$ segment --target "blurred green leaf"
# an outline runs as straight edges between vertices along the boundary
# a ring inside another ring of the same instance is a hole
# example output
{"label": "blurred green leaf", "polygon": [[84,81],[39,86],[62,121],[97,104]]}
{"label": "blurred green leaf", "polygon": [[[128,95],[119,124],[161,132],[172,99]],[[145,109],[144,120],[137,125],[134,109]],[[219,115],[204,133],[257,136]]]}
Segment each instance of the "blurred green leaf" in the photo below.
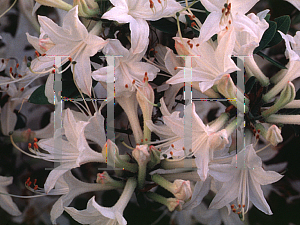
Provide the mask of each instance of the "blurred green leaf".
{"label": "blurred green leaf", "polygon": [[28,100],[28,102],[35,104],[43,105],[46,104],[51,104],[48,101],[47,97],[45,95],[45,84],[39,87],[33,92]]}
{"label": "blurred green leaf", "polygon": [[284,33],[285,34],[287,33],[290,27],[291,21],[290,17],[287,15],[286,15],[274,19],[274,20],[277,24],[277,30],[274,36],[271,41],[270,41],[266,47],[271,47],[275,45],[276,45],[282,41],[282,38],[278,30]]}
{"label": "blurred green leaf", "polygon": [[265,32],[263,35],[263,36],[260,42],[258,47],[255,49],[253,53],[255,54],[267,47],[268,43],[271,41],[274,36],[275,35],[277,26],[275,22],[271,21],[268,21],[269,25],[269,27]]}

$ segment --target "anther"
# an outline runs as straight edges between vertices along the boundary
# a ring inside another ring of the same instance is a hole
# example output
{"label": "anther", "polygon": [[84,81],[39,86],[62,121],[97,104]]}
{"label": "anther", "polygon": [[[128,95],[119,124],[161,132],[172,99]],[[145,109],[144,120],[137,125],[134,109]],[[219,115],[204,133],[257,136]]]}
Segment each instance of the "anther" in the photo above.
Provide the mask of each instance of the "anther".
{"label": "anther", "polygon": [[32,146],[32,144],[30,143],[28,143],[28,148],[31,148]]}
{"label": "anther", "polygon": [[19,67],[19,63],[17,63],[16,66],[17,69]]}
{"label": "anther", "polygon": [[22,93],[24,91],[24,87],[23,86],[20,90]]}
{"label": "anther", "polygon": [[222,13],[224,13],[225,9],[224,7],[222,10]]}
{"label": "anther", "polygon": [[174,148],[174,144],[171,144],[171,147]]}
{"label": "anther", "polygon": [[178,68],[179,67],[174,67],[174,70],[177,70]]}
{"label": "anther", "polygon": [[145,137],[145,141],[148,141],[147,137],[146,139]]}
{"label": "anther", "polygon": [[3,63],[6,61],[3,59],[0,61]]}
{"label": "anther", "polygon": [[11,74],[12,73],[12,69],[14,68],[10,67],[9,73]]}
{"label": "anther", "polygon": [[143,142],[143,139],[141,139],[141,142]]}
{"label": "anther", "polygon": [[236,211],[236,209],[231,210],[235,213]]}
{"label": "anther", "polygon": [[191,27],[193,27],[197,25],[195,24],[197,23],[193,22],[191,23]]}
{"label": "anther", "polygon": [[232,204],[231,207],[231,209],[234,209],[234,204]]}
{"label": "anther", "polygon": [[38,149],[38,147],[37,143],[33,143],[34,149]]}
{"label": "anther", "polygon": [[173,156],[173,152],[171,151],[170,150],[170,155]]}
{"label": "anther", "polygon": [[257,131],[259,134],[261,130],[259,129],[257,129]]}
{"label": "anther", "polygon": [[228,30],[228,27],[226,25],[226,30]]}
{"label": "anther", "polygon": [[229,20],[228,23],[231,24],[231,20]]}
{"label": "anther", "polygon": [[199,43],[195,45],[197,46],[196,47],[200,46],[199,45]]}
{"label": "anther", "polygon": [[68,57],[68,59],[71,63],[72,62],[72,58],[70,57]]}
{"label": "anther", "polygon": [[17,75],[19,76],[17,77],[22,78],[22,75],[20,74]]}
{"label": "anther", "polygon": [[34,138],[34,142],[37,142],[39,140],[36,138]]}
{"label": "anther", "polygon": [[135,80],[132,80],[132,84],[135,84]]}
{"label": "anther", "polygon": [[37,190],[38,189],[38,185],[35,185],[34,188],[34,190]]}
{"label": "anther", "polygon": [[182,147],[183,150],[185,150],[185,147]]}
{"label": "anther", "polygon": [[145,72],[145,76],[147,77],[147,72]]}
{"label": "anther", "polygon": [[46,54],[42,54],[41,56],[46,56]]}
{"label": "anther", "polygon": [[245,208],[245,205],[244,205],[241,207]]}
{"label": "anther", "polygon": [[50,72],[55,73],[55,69],[54,69]]}
{"label": "anther", "polygon": [[241,207],[240,203],[239,205],[238,205],[240,209]]}
{"label": "anther", "polygon": [[125,84],[125,88],[128,88],[128,84]]}
{"label": "anther", "polygon": [[32,184],[36,185],[37,179],[34,179],[34,183]]}
{"label": "anther", "polygon": [[38,51],[35,51],[36,56],[39,57],[40,55]]}

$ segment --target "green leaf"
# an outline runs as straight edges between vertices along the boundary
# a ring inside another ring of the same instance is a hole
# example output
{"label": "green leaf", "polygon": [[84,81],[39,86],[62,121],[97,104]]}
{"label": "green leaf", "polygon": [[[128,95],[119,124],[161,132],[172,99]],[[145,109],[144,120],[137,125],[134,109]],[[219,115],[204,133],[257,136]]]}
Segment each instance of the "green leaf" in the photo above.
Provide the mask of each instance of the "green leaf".
{"label": "green leaf", "polygon": [[28,100],[28,102],[35,104],[41,104],[39,105],[47,104],[51,104],[48,101],[47,97],[45,95],[45,84],[39,87],[33,92]]}
{"label": "green leaf", "polygon": [[245,85],[245,93],[249,93],[251,91],[253,87],[256,82],[256,78],[253,76],[251,76],[248,80]]}
{"label": "green leaf", "polygon": [[263,36],[260,42],[258,47],[255,49],[253,53],[255,54],[259,52],[259,51],[264,49],[272,39],[274,36],[275,35],[277,26],[275,22],[271,21],[266,21],[269,23],[269,27],[265,32],[263,35]]}
{"label": "green leaf", "polygon": [[[165,33],[174,34],[176,34],[178,29],[176,20],[173,22],[168,19],[164,18],[163,18],[156,21],[150,21],[150,24],[157,29]],[[185,24],[181,23],[180,24],[181,29],[184,29],[184,25]]]}
{"label": "green leaf", "polygon": [[269,14],[268,13],[264,19],[267,21],[269,21],[271,15]]}
{"label": "green leaf", "polygon": [[285,66],[278,62],[274,60],[268,56],[263,53],[259,51],[257,54],[258,55],[262,57],[270,62],[274,65],[281,69],[287,69]]}
{"label": "green leaf", "polygon": [[284,33],[285,34],[287,33],[290,27],[291,21],[290,17],[287,15],[273,19],[277,24],[277,30],[274,36],[270,42],[268,43],[267,47],[270,47],[276,45],[282,41],[282,38],[278,30]]}

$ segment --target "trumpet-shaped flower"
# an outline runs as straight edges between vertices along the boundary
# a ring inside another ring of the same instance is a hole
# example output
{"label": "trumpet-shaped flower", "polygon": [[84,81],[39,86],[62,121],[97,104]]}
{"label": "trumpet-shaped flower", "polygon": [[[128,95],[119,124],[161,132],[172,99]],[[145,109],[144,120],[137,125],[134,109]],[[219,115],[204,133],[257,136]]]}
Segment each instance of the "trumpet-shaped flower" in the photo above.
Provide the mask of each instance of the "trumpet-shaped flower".
{"label": "trumpet-shaped flower", "polygon": [[0,176],[0,207],[10,214],[14,216],[19,216],[22,214],[19,210],[17,206],[12,200],[12,199],[8,194],[6,187],[7,186],[13,183],[13,177],[6,177]]}
{"label": "trumpet-shaped flower", "polygon": [[132,195],[137,184],[136,180],[133,178],[129,178],[127,182],[123,192],[120,198],[116,204],[112,208],[104,207],[100,206],[95,200],[95,196],[91,198],[88,202],[86,210],[79,211],[71,207],[65,207],[65,211],[69,213],[76,221],[83,224],[100,225],[126,225],[127,223],[123,216],[123,212],[129,201]]}
{"label": "trumpet-shaped flower", "polygon": [[215,179],[223,183],[222,187],[216,195],[210,205],[210,208],[215,209],[220,209],[235,200],[237,200],[238,208],[233,210],[241,212],[243,217],[248,210],[251,201],[258,209],[267,214],[271,215],[272,213],[270,208],[264,197],[261,187],[261,185],[265,185],[273,183],[282,178],[283,176],[273,171],[265,171],[262,167],[262,161],[259,156],[257,156],[252,144],[247,146],[233,158],[231,164],[214,164],[210,165],[209,170],[210,175]]}
{"label": "trumpet-shaped flower", "polygon": [[115,6],[107,12],[102,16],[102,19],[114,20],[120,23],[129,23],[129,27],[131,32],[131,45],[134,54],[144,51],[148,44],[149,27],[146,20],[154,21],[166,17],[174,16],[176,12],[180,11],[183,7],[179,3],[174,0],[164,0],[160,1],[144,0],[109,0]]}
{"label": "trumpet-shaped flower", "polygon": [[[28,41],[34,46],[36,50],[42,54],[47,54],[44,56],[40,56],[36,59],[32,61],[32,66],[36,68],[37,71],[47,68],[52,68],[54,60],[53,56],[62,56],[71,57],[73,61],[77,62],[74,70],[75,76],[75,80],[78,86],[82,91],[84,93],[91,96],[91,92],[92,82],[91,75],[90,56],[94,55],[105,46],[107,42],[100,37],[96,36],[100,28],[98,23],[89,33],[86,28],[81,22],[78,17],[78,6],[76,6],[68,12],[63,21],[63,25],[60,27],[47,17],[41,16],[38,19],[41,26],[41,34],[39,38],[34,37],[27,34]],[[63,59],[63,64],[69,60]]]}
{"label": "trumpet-shaped flower", "polygon": [[[110,40],[106,47],[102,50],[105,55],[116,56],[121,56],[114,58],[116,64],[108,66],[114,66],[115,85],[116,97],[119,97],[125,94],[128,98],[136,89],[135,86],[142,86],[145,76],[150,82],[154,79],[159,71],[159,69],[152,65],[144,62],[140,62],[145,53],[146,49],[141,52],[137,54],[133,54],[132,49],[129,50],[122,46],[121,41],[117,40]],[[106,82],[110,74],[107,74],[108,67],[103,67],[91,73],[93,78],[98,81]]]}
{"label": "trumpet-shaped flower", "polygon": [[201,42],[207,41],[210,38],[215,34],[219,34],[222,30],[225,32],[233,26],[234,31],[243,30],[250,33],[250,34],[255,36],[255,34],[259,27],[249,18],[243,14],[248,12],[259,0],[247,0],[243,1],[235,0],[223,0],[219,1],[215,0],[200,0],[203,5],[210,13],[206,19],[201,29],[199,38]]}
{"label": "trumpet-shaped flower", "polygon": [[188,82],[188,75],[185,73],[190,73],[189,69],[192,69],[192,75],[191,82],[200,82],[199,85],[201,92],[204,92],[213,86],[215,82],[221,79],[222,75],[230,73],[234,71],[239,70],[231,59],[231,57],[234,45],[234,42],[232,42],[232,30],[227,32],[224,36],[220,41],[216,50],[209,42],[205,42],[200,45],[200,38],[189,39],[183,38],[183,44],[180,38],[174,38],[178,44],[176,45],[182,46],[185,55],[192,55],[192,68],[186,68],[178,72],[178,73],[166,82],[169,84],[175,84],[179,83]]}
{"label": "trumpet-shaped flower", "polygon": [[[52,191],[62,194],[62,196],[56,201],[51,210],[50,214],[52,223],[54,224],[56,223],[56,219],[61,216],[64,210],[64,207],[66,207],[72,202],[74,198],[84,193],[96,191],[101,191],[114,189],[115,187],[112,186],[108,184],[90,183],[86,183],[81,181],[77,179],[72,175],[71,171],[67,171],[64,175],[60,177],[55,186],[55,189],[52,189]],[[58,185],[56,185],[60,182],[62,184]]]}
{"label": "trumpet-shaped flower", "polygon": [[[223,149],[225,145],[229,143],[226,130],[224,129],[217,132],[213,129],[203,123],[203,122],[197,114],[195,110],[195,106],[194,104],[187,106],[185,113],[190,111],[191,115],[184,114],[187,116],[191,116],[191,121],[192,127],[188,135],[185,131],[184,118],[179,118],[179,112],[175,112],[171,114],[167,111],[166,107],[163,101],[161,101],[162,106],[164,113],[163,120],[166,125],[160,126],[155,125],[149,121],[146,123],[149,129],[157,133],[162,135],[167,138],[165,143],[162,145],[171,145],[174,152],[178,151],[184,154],[185,150],[188,154],[193,155],[196,157],[195,161],[198,168],[198,173],[201,180],[205,180],[207,178],[208,168],[208,164],[210,160],[212,160],[214,151]],[[191,137],[191,149],[186,149],[185,143],[184,139],[189,137],[187,136]]]}
{"label": "trumpet-shaped flower", "polygon": [[[35,152],[37,156],[47,161],[60,162],[61,165],[52,170],[49,175],[45,183],[45,190],[47,194],[54,186],[58,178],[66,172],[81,165],[85,163],[92,162],[105,162],[105,160],[101,153],[99,153],[91,149],[88,144],[84,133],[85,127],[90,123],[81,121],[77,122],[76,121],[70,109],[67,109],[63,124],[68,142],[60,137],[41,140],[37,143],[41,148],[49,152],[49,154],[37,152]],[[58,143],[61,143],[61,146],[58,146]]]}

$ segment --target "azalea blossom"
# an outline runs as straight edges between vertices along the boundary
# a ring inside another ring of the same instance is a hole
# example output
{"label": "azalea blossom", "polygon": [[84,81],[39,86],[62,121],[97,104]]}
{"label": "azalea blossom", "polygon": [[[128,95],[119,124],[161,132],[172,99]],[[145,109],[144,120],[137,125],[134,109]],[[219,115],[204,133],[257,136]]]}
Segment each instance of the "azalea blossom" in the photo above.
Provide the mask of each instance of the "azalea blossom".
{"label": "azalea blossom", "polygon": [[[50,153],[49,154],[37,152],[34,153],[40,158],[48,161],[59,162],[61,163],[61,165],[53,169],[50,173],[45,183],[45,190],[47,194],[54,186],[58,178],[66,172],[74,168],[78,167],[82,164],[90,162],[105,162],[105,160],[101,154],[91,149],[88,144],[85,136],[84,131],[89,122],[84,122],[82,121],[76,122],[72,113],[69,108],[67,109],[63,125],[68,142],[60,137],[40,140],[38,143],[39,147],[40,147]],[[57,146],[57,143],[61,143],[61,146]]]}
{"label": "azalea blossom", "polygon": [[[195,56],[192,59],[192,68],[188,68],[181,70],[174,76],[167,81],[168,84],[174,84],[188,82],[186,73],[191,69],[192,69],[192,75],[191,82],[199,82],[199,87],[202,93],[204,92],[213,86],[224,74],[228,74],[233,72],[239,70],[231,58],[234,46],[231,40],[232,35],[232,31],[225,34],[225,35],[220,41],[216,49],[208,42],[204,42],[200,44],[200,38],[195,38],[191,40],[186,38],[182,38],[182,41],[179,37],[174,38],[175,40],[183,51],[181,54]],[[176,48],[178,51],[179,47]]]}
{"label": "azalea blossom", "polygon": [[110,0],[114,7],[102,15],[102,19],[114,20],[120,23],[129,23],[129,27],[131,32],[131,46],[133,50],[133,55],[144,51],[148,44],[149,40],[148,41],[149,31],[149,27],[146,20],[154,21],[166,17],[175,16],[175,13],[179,11],[183,8],[179,3],[174,0],[151,1],[147,0]]}
{"label": "azalea blossom", "polygon": [[123,212],[129,201],[134,191],[137,184],[136,180],[133,178],[129,178],[125,186],[124,190],[117,203],[111,208],[105,207],[100,206],[95,200],[95,196],[91,198],[88,202],[86,210],[79,211],[72,207],[65,207],[65,211],[69,213],[77,222],[84,224],[89,224],[94,225],[99,224],[108,225],[112,224],[117,225],[125,225],[128,223],[123,216]]}
{"label": "azalea blossom", "polygon": [[244,30],[254,36],[259,27],[249,18],[245,14],[260,0],[247,0],[243,1],[235,0],[223,0],[219,1],[213,0],[200,0],[203,5],[210,13],[206,19],[201,29],[199,38],[201,42],[205,42],[215,34],[219,34],[222,30],[225,32],[232,27],[235,33],[235,30]]}
{"label": "azalea blossom", "polygon": [[58,187],[56,185],[54,190],[53,188],[51,191],[58,192],[63,192],[62,196],[56,201],[51,210],[50,214],[52,223],[54,224],[56,223],[56,219],[61,216],[66,207],[72,202],[74,198],[84,193],[96,191],[101,191],[115,189],[115,187],[105,184],[93,183],[89,183],[83,182],[77,179],[72,175],[71,171],[67,171],[64,175],[60,177],[57,183],[60,182],[63,184]]}
{"label": "azalea blossom", "polygon": [[[143,49],[143,51],[137,54],[133,54],[133,50],[131,49],[129,50],[122,46],[121,42],[117,39],[112,39],[103,50],[103,54],[110,56],[119,56],[114,58],[116,64],[107,66],[114,66],[115,85],[116,97],[120,97],[124,95],[127,97],[131,96],[132,93],[135,92],[137,86],[144,86],[144,78],[147,77],[148,81],[152,81],[156,76],[159,71],[159,69],[149,63],[141,62],[141,60],[145,53],[146,49]],[[108,76],[107,71],[108,67],[103,67],[91,73],[93,78],[98,81],[106,82],[108,78],[106,77]]]}
{"label": "azalea blossom", "polygon": [[[159,134],[162,134],[166,137],[171,137],[166,139],[166,143],[161,145],[165,146],[170,144],[173,152],[180,151],[184,155],[185,150],[187,150],[188,154],[196,157],[195,161],[198,168],[197,173],[198,171],[201,180],[205,180],[207,177],[208,169],[208,165],[209,161],[213,159],[213,151],[224,149],[225,145],[229,143],[226,130],[224,129],[217,132],[217,130],[219,127],[216,123],[221,124],[224,122],[218,121],[214,124],[214,128],[204,124],[197,114],[195,110],[195,106],[194,103],[187,107],[192,107],[191,122],[192,126],[191,133],[192,138],[191,149],[185,149],[184,142],[185,137],[184,118],[179,118],[179,112],[173,112],[171,115],[168,111],[163,117],[164,124],[166,125],[160,126],[155,125],[150,122],[146,123],[150,130]],[[166,111],[166,107],[163,101],[161,101],[162,107],[164,112]],[[187,108],[185,112],[189,112]]]}
{"label": "azalea blossom", "polygon": [[261,157],[257,156],[252,144],[248,145],[233,158],[231,164],[213,164],[209,166],[209,174],[215,179],[223,183],[222,187],[216,195],[210,205],[210,209],[219,209],[236,200],[238,205],[232,208],[242,213],[243,219],[245,214],[248,210],[251,201],[259,210],[271,216],[272,212],[264,197],[261,187],[261,185],[265,185],[273,183],[281,179],[283,176],[273,171],[265,171],[262,167],[262,162]]}
{"label": "azalea blossom", "polygon": [[[100,37],[96,36],[100,28],[98,23],[89,33],[78,17],[78,6],[76,6],[68,12],[63,21],[63,26],[60,27],[47,17],[39,16],[38,19],[41,26],[41,34],[39,38],[34,37],[28,34],[27,35],[28,40],[40,54],[47,54],[44,56],[40,56],[32,61],[32,66],[38,71],[52,67],[54,63],[54,58],[49,56],[60,56],[71,57],[72,60],[76,62],[75,68],[73,72],[75,76],[75,80],[78,86],[83,92],[89,96],[91,96],[91,92],[92,82],[91,75],[90,56],[94,55],[105,46],[107,42]],[[63,64],[69,60],[64,59]]]}

